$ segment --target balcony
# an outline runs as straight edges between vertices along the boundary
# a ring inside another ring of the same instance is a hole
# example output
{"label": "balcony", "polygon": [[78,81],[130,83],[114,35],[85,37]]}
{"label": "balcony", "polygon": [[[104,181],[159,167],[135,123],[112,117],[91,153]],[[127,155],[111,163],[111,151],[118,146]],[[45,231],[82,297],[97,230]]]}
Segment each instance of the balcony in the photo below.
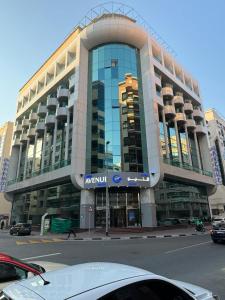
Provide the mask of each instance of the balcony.
{"label": "balcony", "polygon": [[[32,173],[31,173],[29,177],[25,178],[27,179],[35,177],[55,170],[69,166],[71,163],[71,161],[69,160],[62,160],[52,165],[48,166],[42,169],[37,169]],[[7,186],[9,186],[19,182],[23,181],[23,180],[22,176],[21,178],[15,178],[7,182]]]}
{"label": "balcony", "polygon": [[191,171],[201,174],[205,175],[206,176],[213,177],[212,172],[205,170],[194,167],[186,163],[182,163],[177,160],[169,159],[165,159],[162,161],[166,164],[167,164],[180,168]]}
{"label": "balcony", "polygon": [[163,87],[161,91],[162,95],[164,99],[172,99],[173,97],[173,90],[172,86],[165,86],[167,87]]}
{"label": "balcony", "polygon": [[176,120],[178,124],[182,124],[186,123],[186,117],[184,113],[179,113],[181,112],[177,113],[176,114],[175,120]]}
{"label": "balcony", "polygon": [[206,135],[207,134],[207,130],[205,126],[201,124],[200,125],[196,125],[196,129],[195,130],[196,134],[201,135]]}
{"label": "balcony", "polygon": [[187,119],[186,122],[187,128],[188,130],[192,130],[196,128],[195,120],[191,119]]}
{"label": "balcony", "polygon": [[44,105],[39,104],[37,114],[39,117],[45,117],[47,113],[47,107]]}
{"label": "balcony", "polygon": [[15,147],[20,146],[20,138],[15,138],[13,141],[12,146]]}
{"label": "balcony", "polygon": [[129,112],[127,115],[127,119],[130,120],[134,120],[134,116],[135,118],[134,113],[135,112]]}
{"label": "balcony", "polygon": [[29,128],[29,124],[30,125],[29,119],[23,119],[22,123],[22,127],[25,128]]}
{"label": "balcony", "polygon": [[45,122],[43,121],[39,121],[36,126],[36,132],[39,134],[43,133],[45,129]]}
{"label": "balcony", "polygon": [[34,128],[29,128],[27,135],[30,139],[31,138],[35,137],[36,133],[36,129]]}
{"label": "balcony", "polygon": [[48,109],[55,108],[57,106],[58,102],[57,103],[57,98],[52,96],[48,96],[47,99],[47,107]]}
{"label": "balcony", "polygon": [[22,125],[21,124],[17,124],[15,127],[15,128],[14,132],[17,133],[21,133],[22,131]]}
{"label": "balcony", "polygon": [[65,99],[67,100],[69,96],[69,90],[68,88],[64,88],[62,87],[58,89],[57,95],[58,101],[65,100]]}
{"label": "balcony", "polygon": [[199,109],[194,109],[193,112],[193,117],[196,119],[204,119],[204,115],[202,111]]}
{"label": "balcony", "polygon": [[165,116],[168,118],[174,118],[176,116],[175,107],[172,105],[165,105],[164,108]]}
{"label": "balcony", "polygon": [[174,105],[175,105],[179,106],[177,105],[182,106],[184,105],[183,95],[179,94],[177,94],[173,97],[173,101]]}
{"label": "balcony", "polygon": [[71,95],[70,96],[68,102],[68,107],[72,107],[74,105],[75,101],[75,95],[73,94]]}
{"label": "balcony", "polygon": [[58,107],[56,113],[56,118],[62,120],[66,120],[67,118],[67,107]]}
{"label": "balcony", "polygon": [[46,117],[45,122],[46,126],[54,126],[55,124],[55,119],[56,121],[55,115],[49,115],[49,113]]}
{"label": "balcony", "polygon": [[161,75],[156,73],[155,74],[155,83],[159,86],[161,87]]}
{"label": "balcony", "polygon": [[20,142],[22,143],[26,143],[28,141],[28,137],[26,133],[23,133],[20,138]]}
{"label": "balcony", "polygon": [[129,97],[126,101],[128,106],[135,104],[134,103],[133,98]]}
{"label": "balcony", "polygon": [[36,123],[38,118],[38,117],[37,113],[31,113],[29,117],[29,121],[32,123]]}
{"label": "balcony", "polygon": [[193,106],[191,102],[186,102],[184,105],[184,111],[187,113],[192,113],[193,111]]}

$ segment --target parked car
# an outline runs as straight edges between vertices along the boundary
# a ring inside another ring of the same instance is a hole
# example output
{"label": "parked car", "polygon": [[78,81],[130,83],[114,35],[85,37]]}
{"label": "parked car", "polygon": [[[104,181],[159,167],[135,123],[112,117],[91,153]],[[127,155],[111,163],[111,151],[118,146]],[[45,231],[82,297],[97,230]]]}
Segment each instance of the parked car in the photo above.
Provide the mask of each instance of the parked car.
{"label": "parked car", "polygon": [[15,258],[4,253],[0,253],[0,290],[10,284],[14,281],[20,280],[35,276],[46,272],[47,271],[51,271],[59,269],[65,267],[66,265],[58,263],[49,262],[43,261],[37,261],[29,262],[29,263],[19,259]]}
{"label": "parked car", "polygon": [[213,227],[211,231],[210,230],[211,236],[211,237],[214,243],[222,242],[225,241],[225,223],[218,223],[215,225],[213,225]]}
{"label": "parked car", "polygon": [[45,272],[45,269],[41,266],[37,264],[33,263],[27,263],[3,253],[0,253],[0,290],[4,287],[8,285],[10,283],[14,281],[28,278],[28,276],[32,275],[32,276],[40,274]]}
{"label": "parked car", "polygon": [[219,217],[214,217],[213,220],[212,225],[215,226],[221,223],[224,223],[225,225],[225,217],[220,216],[222,217],[217,216]]}
{"label": "parked car", "polygon": [[191,300],[195,299],[208,300],[218,299],[212,292],[200,287],[190,284],[174,280],[168,279],[145,270],[121,264],[96,262],[97,263],[89,263],[81,264],[55,271],[43,274],[43,279],[36,277],[18,282],[5,288],[0,296],[0,299],[21,300],[27,299],[38,300],[60,300],[64,299],[89,300],[112,300],[116,299],[125,300],[143,300],[147,299],[156,300]]}
{"label": "parked car", "polygon": [[9,232],[11,236],[12,235],[15,234],[19,236],[20,235],[30,235],[31,233],[31,224],[25,223],[16,223],[18,224],[14,225],[11,227]]}

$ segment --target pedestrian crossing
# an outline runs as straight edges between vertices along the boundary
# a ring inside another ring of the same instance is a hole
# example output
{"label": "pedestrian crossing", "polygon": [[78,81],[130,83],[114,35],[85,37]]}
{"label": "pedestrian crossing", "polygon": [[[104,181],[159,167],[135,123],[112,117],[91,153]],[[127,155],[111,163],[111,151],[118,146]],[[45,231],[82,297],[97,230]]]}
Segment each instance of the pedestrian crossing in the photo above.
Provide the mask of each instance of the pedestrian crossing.
{"label": "pedestrian crossing", "polygon": [[53,238],[49,239],[41,239],[25,240],[16,240],[16,245],[20,246],[21,245],[27,245],[31,244],[29,245],[36,244],[41,244],[52,243],[63,242],[66,240],[59,238]]}

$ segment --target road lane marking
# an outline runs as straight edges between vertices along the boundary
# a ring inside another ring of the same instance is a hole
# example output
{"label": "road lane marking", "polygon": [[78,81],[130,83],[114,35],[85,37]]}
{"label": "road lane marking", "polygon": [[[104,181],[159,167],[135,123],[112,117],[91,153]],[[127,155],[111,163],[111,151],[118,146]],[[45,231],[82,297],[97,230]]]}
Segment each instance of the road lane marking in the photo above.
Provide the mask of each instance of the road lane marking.
{"label": "road lane marking", "polygon": [[42,243],[50,243],[54,241],[51,240],[44,239],[40,240]]}
{"label": "road lane marking", "polygon": [[53,238],[52,241],[55,242],[63,242],[65,240],[58,238]]}
{"label": "road lane marking", "polygon": [[180,248],[179,248],[165,252],[167,254],[171,253],[176,252],[190,248],[200,246],[206,244],[211,243],[211,241],[206,241],[208,242],[204,242],[196,244],[195,244],[188,246]]}
{"label": "road lane marking", "polygon": [[60,255],[62,253],[53,253],[49,254],[43,255],[31,257],[20,259],[23,260],[28,260],[40,258],[52,256]]}
{"label": "road lane marking", "polygon": [[16,244],[19,245],[24,245],[29,243],[26,242],[16,241]]}
{"label": "road lane marking", "polygon": [[29,240],[30,245],[31,244],[36,244],[41,242],[37,240],[36,240]]}

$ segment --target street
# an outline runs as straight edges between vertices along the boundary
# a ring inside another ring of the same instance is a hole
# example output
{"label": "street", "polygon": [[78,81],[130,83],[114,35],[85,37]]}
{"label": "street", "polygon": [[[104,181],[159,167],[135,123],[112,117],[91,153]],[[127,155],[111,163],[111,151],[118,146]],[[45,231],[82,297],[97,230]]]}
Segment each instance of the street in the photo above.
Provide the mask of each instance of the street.
{"label": "street", "polygon": [[[12,237],[6,234],[0,234],[0,251],[22,259],[31,260],[41,260],[61,263],[69,265],[93,261],[104,261],[124,263],[143,268],[158,274],[199,285],[208,289],[219,295],[221,299],[225,299],[225,290],[224,286],[225,274],[225,245],[212,243],[209,235],[171,238],[144,239],[100,241],[59,241],[43,240],[38,241],[38,239],[32,241],[32,237]],[[31,240],[29,244],[24,242]]]}

